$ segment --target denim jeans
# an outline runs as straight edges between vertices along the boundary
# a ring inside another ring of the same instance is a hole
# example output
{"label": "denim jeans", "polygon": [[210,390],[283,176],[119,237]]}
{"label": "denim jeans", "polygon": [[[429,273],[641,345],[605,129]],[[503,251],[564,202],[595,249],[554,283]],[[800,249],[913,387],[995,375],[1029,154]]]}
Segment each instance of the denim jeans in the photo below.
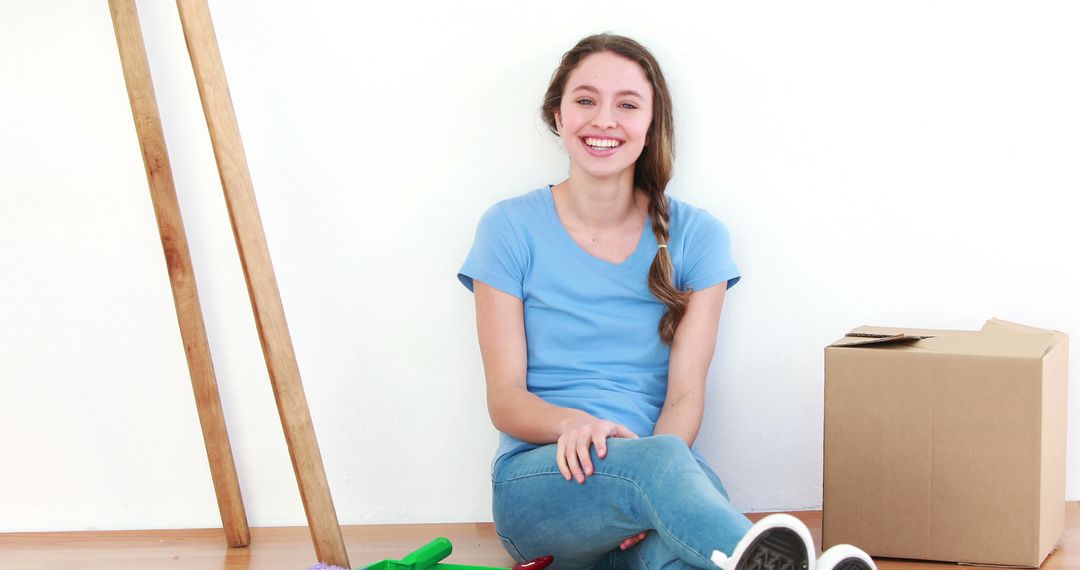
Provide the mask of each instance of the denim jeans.
{"label": "denim jeans", "polygon": [[[499,458],[493,469],[493,512],[496,530],[504,547],[519,563],[551,553],[555,558],[552,570],[624,569],[639,570],[715,568],[709,558],[714,549],[730,554],[752,523],[730,503],[720,480],[677,436],[665,435],[636,439],[609,439],[607,457],[600,460],[592,449],[594,473],[584,484],[565,480],[556,467],[554,444]],[[651,531],[645,539],[626,551],[617,550],[621,541],[646,529]]]}

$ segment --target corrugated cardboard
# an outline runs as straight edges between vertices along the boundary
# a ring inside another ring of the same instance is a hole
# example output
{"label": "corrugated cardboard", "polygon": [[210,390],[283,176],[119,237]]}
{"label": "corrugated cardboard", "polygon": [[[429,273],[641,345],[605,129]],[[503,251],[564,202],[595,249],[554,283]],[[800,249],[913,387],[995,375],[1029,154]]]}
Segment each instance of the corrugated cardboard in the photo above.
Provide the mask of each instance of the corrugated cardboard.
{"label": "corrugated cardboard", "polygon": [[1030,567],[1038,567],[1055,546],[1064,533],[1066,400],[1068,339],[1065,334],[992,319],[979,331],[955,331],[861,326],[825,349],[825,407],[823,549],[839,543],[852,543],[877,556]]}

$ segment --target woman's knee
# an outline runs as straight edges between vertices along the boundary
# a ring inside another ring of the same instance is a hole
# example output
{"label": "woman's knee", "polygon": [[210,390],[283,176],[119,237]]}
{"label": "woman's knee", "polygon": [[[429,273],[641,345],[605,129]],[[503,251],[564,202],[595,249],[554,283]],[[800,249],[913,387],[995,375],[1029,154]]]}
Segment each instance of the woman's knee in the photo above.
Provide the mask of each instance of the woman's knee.
{"label": "woman's knee", "polygon": [[683,456],[690,457],[690,452],[689,448],[684,440],[677,436],[669,434],[662,434],[644,438],[644,441],[648,442],[657,454],[674,458]]}
{"label": "woman's knee", "polygon": [[608,444],[608,457],[620,456],[639,465],[650,464],[661,466],[676,462],[695,461],[686,443],[679,437],[667,434],[663,434],[637,439],[609,439]]}

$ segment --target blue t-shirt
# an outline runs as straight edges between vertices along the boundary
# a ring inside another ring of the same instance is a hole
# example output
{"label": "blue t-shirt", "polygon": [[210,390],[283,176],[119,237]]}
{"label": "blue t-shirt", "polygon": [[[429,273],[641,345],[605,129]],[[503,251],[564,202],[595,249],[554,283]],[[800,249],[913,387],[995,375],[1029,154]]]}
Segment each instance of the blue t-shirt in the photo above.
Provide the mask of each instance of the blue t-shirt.
{"label": "blue t-shirt", "polygon": [[[576,243],[559,220],[550,186],[494,204],[481,218],[473,245],[457,277],[471,292],[474,279],[523,300],[527,349],[527,389],[553,405],[581,410],[598,418],[622,424],[641,437],[652,435],[666,394],[670,348],[662,342],[656,329],[666,307],[649,291],[646,279],[658,245],[648,218],[636,249],[626,261],[616,264],[592,256]],[[697,291],[726,281],[729,288],[741,278],[730,252],[730,237],[724,225],[707,212],[668,196],[670,208],[669,251],[674,263],[676,288]],[[537,447],[502,433],[496,459],[505,454]]]}

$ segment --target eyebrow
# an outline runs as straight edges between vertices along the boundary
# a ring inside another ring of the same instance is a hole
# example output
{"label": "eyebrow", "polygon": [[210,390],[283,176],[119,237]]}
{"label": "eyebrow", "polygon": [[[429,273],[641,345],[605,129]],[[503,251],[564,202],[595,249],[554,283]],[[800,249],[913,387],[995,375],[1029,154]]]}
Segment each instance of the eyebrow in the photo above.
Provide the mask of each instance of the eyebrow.
{"label": "eyebrow", "polygon": [[[635,96],[641,99],[645,98],[639,93],[635,91],[631,90],[623,90],[616,93],[616,97],[627,95]],[[599,90],[594,87],[590,85],[582,85],[575,88],[572,92],[584,90],[599,94]]]}

